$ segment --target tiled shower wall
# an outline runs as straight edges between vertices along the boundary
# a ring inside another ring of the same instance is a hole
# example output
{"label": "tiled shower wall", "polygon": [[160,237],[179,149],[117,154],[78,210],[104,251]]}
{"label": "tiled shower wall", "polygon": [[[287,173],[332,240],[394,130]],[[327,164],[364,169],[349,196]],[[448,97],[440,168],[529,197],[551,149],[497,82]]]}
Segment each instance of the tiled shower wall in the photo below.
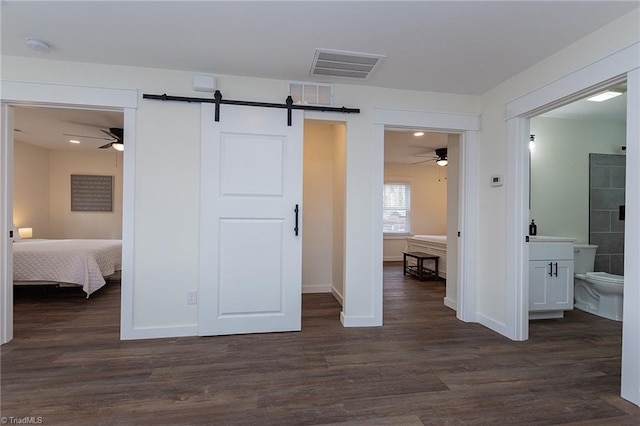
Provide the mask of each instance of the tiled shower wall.
{"label": "tiled shower wall", "polygon": [[595,265],[595,271],[601,271],[624,276],[624,221],[620,220],[619,215],[620,206],[625,204],[625,189],[626,155],[595,154],[591,153],[590,158],[590,197],[589,242],[598,246]]}

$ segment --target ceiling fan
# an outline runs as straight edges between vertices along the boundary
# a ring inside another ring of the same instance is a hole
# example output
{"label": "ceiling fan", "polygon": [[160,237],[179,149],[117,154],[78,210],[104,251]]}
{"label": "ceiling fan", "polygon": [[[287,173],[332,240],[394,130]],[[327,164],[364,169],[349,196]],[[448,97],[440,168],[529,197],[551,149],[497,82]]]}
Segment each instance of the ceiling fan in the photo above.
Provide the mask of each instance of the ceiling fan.
{"label": "ceiling fan", "polygon": [[110,130],[98,129],[102,132],[109,137],[99,137],[83,135],[67,134],[62,134],[65,136],[106,140],[110,142],[99,147],[99,149],[104,149],[113,147],[115,150],[122,151],[124,150],[123,129],[119,128],[112,127],[108,129]]}
{"label": "ceiling fan", "polygon": [[[418,164],[430,161],[435,161],[437,165],[445,167],[448,163],[447,154],[447,147],[443,148],[439,148],[435,150],[435,157],[431,152],[427,154],[431,157],[411,164]],[[420,154],[416,157],[421,157],[425,156],[424,154]]]}

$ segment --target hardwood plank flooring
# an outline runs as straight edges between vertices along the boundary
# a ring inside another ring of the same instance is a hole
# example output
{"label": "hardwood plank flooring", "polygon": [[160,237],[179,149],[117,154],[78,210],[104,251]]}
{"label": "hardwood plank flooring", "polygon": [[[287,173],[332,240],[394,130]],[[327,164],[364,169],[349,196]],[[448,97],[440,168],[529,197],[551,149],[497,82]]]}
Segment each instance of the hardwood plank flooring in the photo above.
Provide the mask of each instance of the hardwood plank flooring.
{"label": "hardwood plank flooring", "polygon": [[640,408],[620,398],[621,324],[575,310],[567,313],[565,319],[532,321],[529,342],[513,342],[479,325],[459,322],[454,312],[443,305],[445,282],[421,281],[402,275],[401,262],[384,265],[384,327],[371,328],[343,328],[339,320],[340,306],[330,294],[304,294],[302,332],[293,333],[119,341],[120,283],[111,283],[86,300],[80,289],[61,289],[47,293],[16,291],[14,310],[14,340],[1,347],[1,415],[9,419],[40,418],[45,425],[171,425],[175,424],[248,425],[550,425],[555,424],[640,425]]}

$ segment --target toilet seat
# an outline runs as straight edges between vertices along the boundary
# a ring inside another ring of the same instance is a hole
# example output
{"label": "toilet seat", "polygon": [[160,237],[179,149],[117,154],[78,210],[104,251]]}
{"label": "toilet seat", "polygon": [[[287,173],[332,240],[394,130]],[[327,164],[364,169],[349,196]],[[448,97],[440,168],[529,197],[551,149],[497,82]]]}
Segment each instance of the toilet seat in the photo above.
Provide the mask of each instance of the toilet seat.
{"label": "toilet seat", "polygon": [[623,285],[624,281],[624,276],[620,275],[611,274],[604,272],[587,272],[585,275],[586,280],[591,281],[595,283],[610,284],[618,284]]}

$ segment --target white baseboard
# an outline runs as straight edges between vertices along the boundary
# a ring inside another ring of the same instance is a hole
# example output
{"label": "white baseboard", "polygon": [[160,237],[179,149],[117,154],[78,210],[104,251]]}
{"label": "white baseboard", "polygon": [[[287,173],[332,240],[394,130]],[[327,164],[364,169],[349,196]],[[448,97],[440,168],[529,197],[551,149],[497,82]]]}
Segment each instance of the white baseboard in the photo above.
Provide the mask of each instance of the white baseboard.
{"label": "white baseboard", "polygon": [[445,297],[444,300],[444,305],[449,308],[455,311],[457,311],[457,301],[452,299],[448,297]]}
{"label": "white baseboard", "polygon": [[333,286],[331,289],[331,292],[334,297],[339,302],[342,307],[343,305],[343,295],[338,292]]}
{"label": "white baseboard", "polygon": [[403,256],[401,255],[399,256],[387,256],[383,257],[383,261],[403,261]]}
{"label": "white baseboard", "polygon": [[508,332],[506,325],[481,314],[477,314],[477,319],[478,323],[506,337],[510,338]]}
{"label": "white baseboard", "polygon": [[163,327],[149,327],[135,328],[128,330],[121,329],[120,340],[152,339],[157,338],[162,338],[185,337],[198,336],[198,325],[191,325],[189,326]]}
{"label": "white baseboard", "polygon": [[324,285],[318,284],[320,285],[303,285],[302,288],[302,293],[328,293],[332,292],[332,286],[329,284]]}
{"label": "white baseboard", "polygon": [[372,316],[365,317],[361,317],[353,316],[348,317],[344,315],[344,312],[340,312],[340,318],[342,323],[344,327],[377,327],[382,326],[381,320],[378,320]]}

